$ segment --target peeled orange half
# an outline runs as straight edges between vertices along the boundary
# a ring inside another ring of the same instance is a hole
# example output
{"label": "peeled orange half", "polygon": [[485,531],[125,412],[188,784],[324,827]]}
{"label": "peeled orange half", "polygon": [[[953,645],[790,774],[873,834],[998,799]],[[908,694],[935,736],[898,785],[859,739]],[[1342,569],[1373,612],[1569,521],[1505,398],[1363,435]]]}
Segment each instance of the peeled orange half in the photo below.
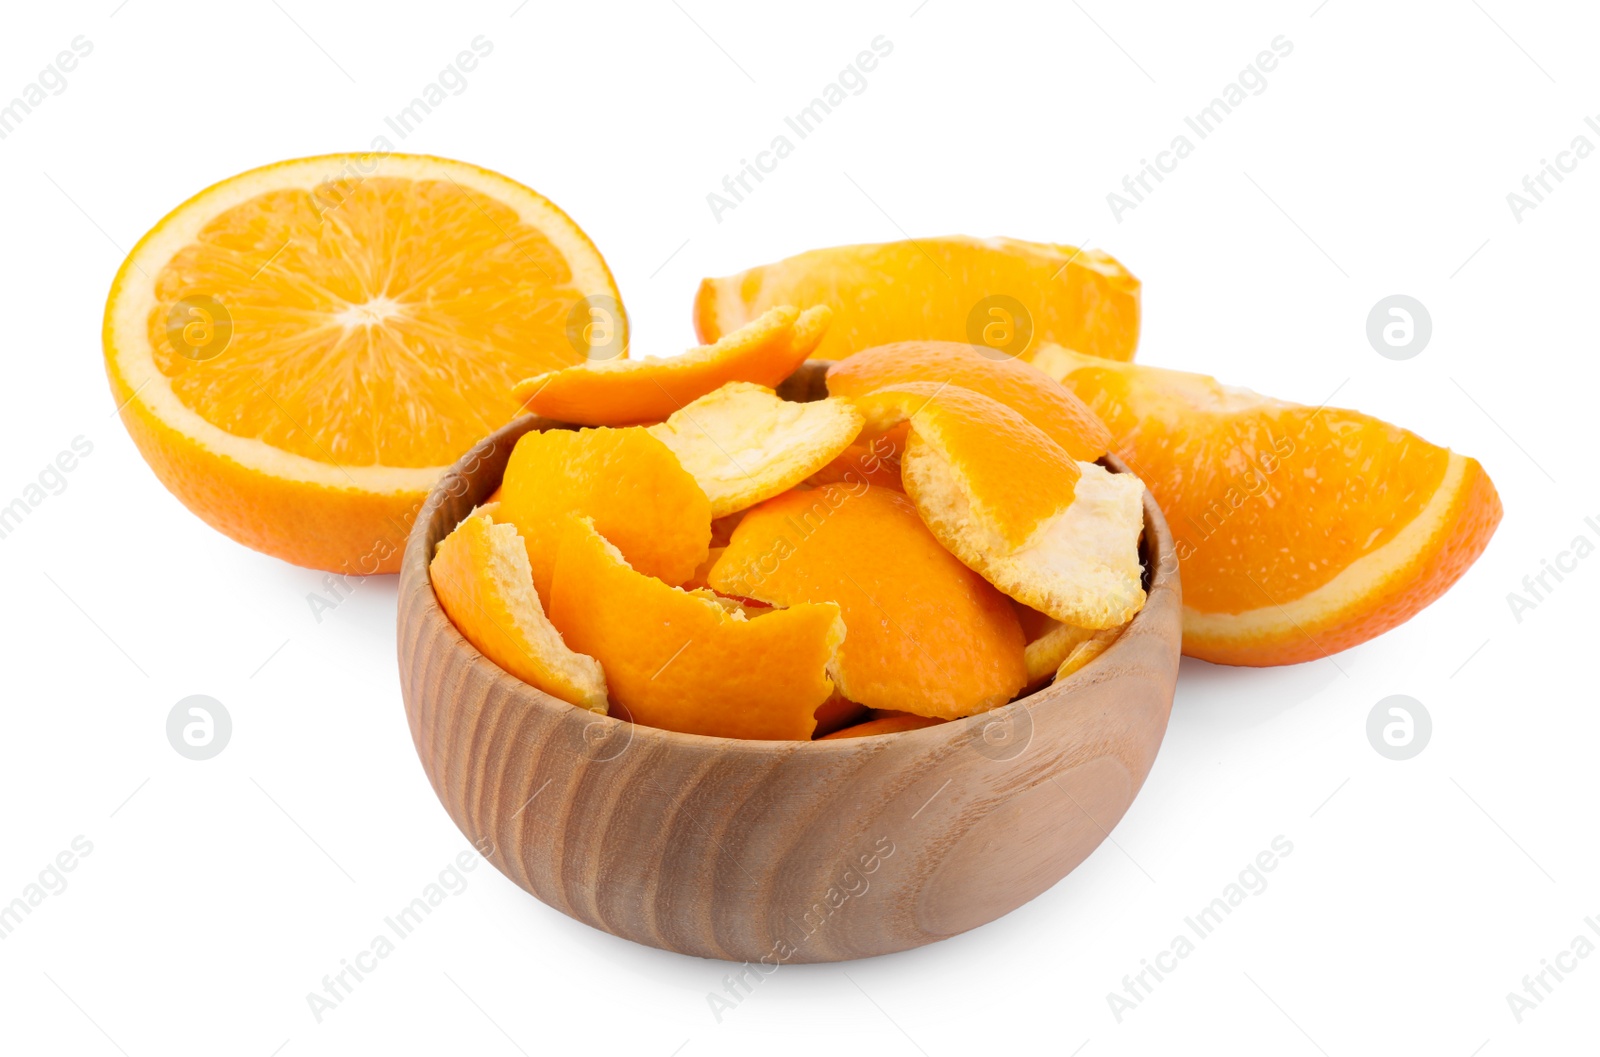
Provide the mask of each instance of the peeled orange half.
{"label": "peeled orange half", "polygon": [[1206,376],[1100,360],[1053,348],[1038,361],[1093,407],[1113,432],[1117,452],[1147,484],[1169,521],[1182,571],[1185,654],[1221,663],[1261,666],[1314,660],[1359,644],[1407,620],[1447,590],[1483,551],[1503,513],[1494,485],[1476,460],[1429,443],[1415,434],[1358,412],[1296,405],[1220,384]]}
{"label": "peeled orange half", "polygon": [[693,310],[700,340],[711,343],[780,305],[825,305],[833,309],[833,323],[812,356],[836,360],[871,346],[912,339],[966,342],[982,345],[998,355],[1028,359],[1046,341],[1116,360],[1131,360],[1139,337],[1141,283],[1106,252],[1012,239],[950,236],[818,249],[725,277],[703,280]]}
{"label": "peeled orange half", "polygon": [[511,387],[522,377],[623,350],[627,336],[614,281],[596,248],[569,218],[540,194],[489,170],[439,158],[391,154],[316,156],[251,170],[210,187],[168,214],[136,246],[113,281],[102,331],[108,375],[125,426],[162,483],[204,521],[242,543],[297,564],[359,575],[397,570],[410,521],[441,472],[518,411]]}

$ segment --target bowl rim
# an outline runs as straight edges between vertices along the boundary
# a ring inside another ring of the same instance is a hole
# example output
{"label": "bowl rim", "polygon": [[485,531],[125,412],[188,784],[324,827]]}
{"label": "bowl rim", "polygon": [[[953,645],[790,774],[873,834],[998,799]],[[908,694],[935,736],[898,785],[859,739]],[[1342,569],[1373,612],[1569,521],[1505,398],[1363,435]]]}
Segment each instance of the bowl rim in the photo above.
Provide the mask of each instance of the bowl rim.
{"label": "bowl rim", "polygon": [[[531,414],[517,417],[484,438],[450,467],[431,488],[410,530],[398,581],[401,630],[406,627],[408,592],[421,594],[422,612],[415,617],[426,624],[440,625],[450,648],[463,651],[490,669],[495,690],[509,694],[520,704],[553,712],[583,712],[586,723],[626,725],[629,742],[644,736],[667,748],[770,757],[775,752],[856,752],[890,744],[928,743],[960,737],[974,723],[1019,708],[1029,710],[1056,698],[1070,696],[1075,687],[1120,659],[1131,633],[1151,620],[1151,597],[1159,590],[1179,590],[1178,560],[1167,522],[1146,485],[1143,496],[1144,528],[1140,546],[1146,557],[1147,601],[1108,649],[1063,681],[1052,679],[1039,689],[984,712],[912,730],[859,738],[798,740],[744,739],[670,731],[583,709],[519,679],[482,654],[456,627],[438,603],[429,567],[435,545],[456,526],[434,530],[432,525],[458,485],[476,494],[474,509],[500,485],[504,470],[491,488],[483,488],[480,463],[502,446],[509,452],[523,435],[534,430],[587,428]],[[1122,460],[1111,454],[1099,461],[1115,473],[1132,473]],[[796,372],[827,365],[829,361],[809,361]]]}

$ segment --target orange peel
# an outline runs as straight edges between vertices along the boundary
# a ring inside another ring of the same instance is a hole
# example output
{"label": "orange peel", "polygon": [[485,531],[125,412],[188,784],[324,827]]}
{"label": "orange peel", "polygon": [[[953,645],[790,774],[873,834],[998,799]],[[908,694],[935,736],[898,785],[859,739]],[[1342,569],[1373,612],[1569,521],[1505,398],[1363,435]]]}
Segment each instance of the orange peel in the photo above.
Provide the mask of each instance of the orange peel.
{"label": "orange peel", "polygon": [[606,677],[598,660],[570,649],[546,614],[534,588],[527,553],[513,526],[495,522],[490,515],[475,513],[462,521],[437,547],[428,571],[436,597],[453,624],[484,656],[515,677],[569,703],[603,714],[608,710]]}
{"label": "orange peel", "polygon": [[853,352],[892,341],[922,339],[984,342],[998,353],[1030,358],[1042,342],[1051,342],[1115,360],[1132,360],[1140,329],[1140,282],[1114,258],[1099,250],[1005,238],[943,236],[817,249],[731,275],[702,281],[694,303],[695,324],[701,341],[711,341],[777,304],[827,304],[837,316],[816,356],[840,360]]}
{"label": "orange peel", "polygon": [[688,404],[661,423],[648,427],[649,433],[668,447],[709,497],[713,519],[742,511],[791,488],[832,461],[857,437],[865,419],[850,402],[832,398],[802,403],[782,400],[770,388],[746,382],[732,382]]}
{"label": "orange peel", "polygon": [[745,381],[775,389],[813,352],[827,328],[832,312],[824,305],[801,311],[789,306],[778,306],[710,344],[667,358],[600,360],[532,376],[514,386],[513,395],[529,411],[557,421],[592,426],[618,426],[656,423],[728,382]]}
{"label": "orange peel", "polygon": [[1075,460],[1092,462],[1107,454],[1112,440],[1109,429],[1079,397],[1035,366],[1014,358],[997,358],[975,345],[939,341],[903,341],[864,350],[832,365],[827,372],[828,391],[833,396],[860,397],[879,389],[909,382],[927,382],[957,386],[986,396],[1013,409],[1057,443]]}
{"label": "orange peel", "polygon": [[841,694],[868,707],[890,708],[940,718],[953,718],[991,709],[1010,700],[1026,681],[1022,634],[1011,606],[996,590],[940,546],[904,495],[884,489],[833,484],[779,496],[747,512],[708,579],[714,590],[779,605],[837,602],[849,633],[840,650],[837,677]]}
{"label": "orange peel", "polygon": [[830,603],[806,604],[748,614],[736,603],[704,591],[685,591],[634,570],[616,547],[598,533],[592,519],[569,517],[559,550],[551,589],[550,618],[572,647],[595,657],[605,668],[611,695],[638,723],[684,733],[747,739],[809,740],[816,726],[816,710],[832,695],[834,683],[827,673],[846,634],[839,606]]}
{"label": "orange peel", "polygon": [[569,515],[587,515],[640,572],[677,585],[689,580],[707,557],[711,530],[710,502],[703,491],[666,446],[642,427],[618,429],[549,430],[528,432],[518,441],[507,464],[496,517],[515,526],[525,543],[537,592],[547,604],[557,551]]}

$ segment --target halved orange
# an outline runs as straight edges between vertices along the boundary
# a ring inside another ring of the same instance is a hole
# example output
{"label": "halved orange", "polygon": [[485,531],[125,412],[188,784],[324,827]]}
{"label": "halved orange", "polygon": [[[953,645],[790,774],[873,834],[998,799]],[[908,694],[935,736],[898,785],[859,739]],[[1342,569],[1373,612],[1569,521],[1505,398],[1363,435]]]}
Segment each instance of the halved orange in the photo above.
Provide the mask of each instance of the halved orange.
{"label": "halved orange", "polygon": [[735,738],[788,740],[809,739],[817,723],[815,712],[830,697],[835,684],[827,673],[846,632],[837,604],[804,604],[747,614],[739,605],[705,591],[687,592],[636,571],[587,519],[570,517],[555,566],[549,614],[570,647],[596,658],[604,667],[613,699],[638,723],[678,732]]}
{"label": "halved orange", "polygon": [[689,581],[707,557],[711,535],[711,505],[707,496],[670,450],[643,427],[531,431],[518,440],[505,470],[495,519],[515,525],[526,545],[534,586],[548,607],[558,547],[571,514],[587,516],[639,572],[675,585]]}
{"label": "halved orange", "polygon": [[979,393],[1012,408],[1058,444],[1074,459],[1093,462],[1107,453],[1111,443],[1111,433],[1083,401],[1051,377],[1025,361],[987,356],[979,347],[964,343],[937,341],[906,341],[870,348],[831,365],[826,376],[830,395],[858,398],[881,388],[909,382],[927,382],[953,385]]}
{"label": "halved orange", "polygon": [[715,591],[781,605],[828,602],[839,604],[848,633],[840,650],[837,673],[840,692],[859,704],[951,719],[1005,704],[1026,682],[1022,635],[1011,606],[1002,595],[943,548],[929,532],[906,497],[886,489],[835,484],[781,495],[747,512],[708,579]]}
{"label": "halved orange", "polygon": [[1003,238],[982,239],[955,236],[819,249],[722,278],[704,279],[695,300],[695,324],[701,340],[708,343],[743,326],[777,304],[828,305],[836,319],[814,355],[838,360],[854,352],[890,342],[913,339],[970,342],[984,345],[998,354],[1030,358],[1041,342],[1052,342],[1115,360],[1131,360],[1138,340],[1140,320],[1140,283],[1113,258],[1101,251]]}
{"label": "halved orange", "polygon": [[554,696],[604,715],[608,711],[606,679],[598,661],[568,648],[546,614],[534,588],[524,546],[512,525],[496,523],[489,514],[473,513],[439,543],[430,565],[430,580],[440,604],[456,628],[490,660],[509,673]]}
{"label": "halved orange", "polygon": [[1264,666],[1316,659],[1359,644],[1406,620],[1447,590],[1483,551],[1503,513],[1494,485],[1477,461],[1429,443],[1415,434],[1358,412],[1296,405],[1223,385],[1206,376],[1131,365],[1115,365],[1055,348],[1039,362],[1098,411],[1113,432],[1117,451],[1145,481],[1171,525],[1183,580],[1185,654],[1221,663]]}
{"label": "halved orange", "polygon": [[821,305],[801,312],[787,305],[776,307],[719,340],[673,357],[603,361],[547,372],[524,379],[515,386],[514,395],[529,411],[558,421],[587,425],[618,426],[659,422],[701,397],[737,380],[775,389],[812,353],[828,327],[832,312]]}
{"label": "halved orange", "polygon": [[[546,198],[496,173],[446,159],[392,154],[323,156],[279,163],[232,177],[194,196],[160,221],[134,248],[115,279],[107,302],[103,336],[108,375],[124,424],[158,479],[198,516],[241,543],[300,565],[359,574],[396,571],[410,522],[442,470],[517,412],[510,386],[532,372],[584,361],[597,332],[567,325],[596,302],[617,308],[617,289],[602,258],[582,231]],[[625,320],[617,318],[609,341],[626,342]]]}

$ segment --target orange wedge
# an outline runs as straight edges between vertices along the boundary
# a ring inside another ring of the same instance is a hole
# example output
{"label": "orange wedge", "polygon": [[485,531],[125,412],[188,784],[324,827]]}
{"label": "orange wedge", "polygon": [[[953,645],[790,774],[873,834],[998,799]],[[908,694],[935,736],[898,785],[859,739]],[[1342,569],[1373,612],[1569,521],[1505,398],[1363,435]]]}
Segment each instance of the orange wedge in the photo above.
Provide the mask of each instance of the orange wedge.
{"label": "orange wedge", "polygon": [[731,382],[676,411],[665,421],[647,429],[673,452],[710,499],[712,516],[717,519],[740,511],[789,489],[829,463],[851,443],[863,426],[863,415],[849,402],[832,398],[802,403],[779,399],[772,389],[746,382]]}
{"label": "orange wedge", "polygon": [[955,342],[905,341],[864,350],[834,364],[827,372],[828,391],[834,396],[859,397],[882,388],[908,382],[926,382],[952,385],[976,392],[1013,409],[1062,447],[1073,459],[1093,462],[1107,453],[1111,443],[1111,433],[1082,400],[1039,369],[1021,360],[989,357],[977,346]]}
{"label": "orange wedge", "polygon": [[[518,410],[509,388],[519,377],[585,360],[593,332],[568,328],[567,320],[597,301],[616,306],[617,289],[598,251],[573,222],[542,196],[496,173],[445,159],[393,154],[324,156],[284,162],[232,177],[196,195],[161,220],[130,253],[109,291],[103,330],[106,370],[124,425],[160,481],[195,514],[233,539],[296,564],[355,574],[396,571],[411,519],[441,472]],[[610,338],[626,341],[625,321],[618,318]]]}
{"label": "orange wedge", "polygon": [[827,305],[836,313],[833,325],[814,355],[838,360],[860,350],[900,340],[957,341],[985,345],[998,355],[1030,358],[1041,342],[1052,342],[1115,360],[1131,360],[1139,335],[1140,283],[1105,252],[1002,238],[983,239],[955,236],[819,249],[722,278],[704,279],[695,301],[695,324],[701,340],[708,343],[745,325],[773,306],[787,304]]}
{"label": "orange wedge", "polygon": [[1209,377],[1153,368],[1108,364],[1056,348],[1039,362],[1099,411],[1112,431],[1117,451],[1146,482],[1170,523],[1183,577],[1185,654],[1221,663],[1265,666],[1320,658],[1359,644],[1408,619],[1450,587],[1484,550],[1502,514],[1495,488],[1477,461],[1429,443],[1411,432],[1353,411],[1300,406],[1221,385]]}
{"label": "orange wedge", "polygon": [[555,567],[549,616],[571,647],[597,658],[605,669],[612,696],[639,723],[677,732],[736,738],[786,740],[810,739],[818,711],[835,687],[827,672],[845,632],[838,605],[808,604],[747,615],[738,605],[705,592],[687,592],[633,570],[618,550],[596,532],[591,521],[570,517]]}
{"label": "orange wedge", "polygon": [[640,573],[678,585],[691,579],[708,555],[711,527],[710,501],[666,446],[640,426],[622,429],[546,430],[526,433],[515,446],[505,472],[496,519],[514,525],[525,541],[534,586],[547,605],[559,541],[572,513],[589,517]]}
{"label": "orange wedge", "polygon": [[938,544],[903,494],[882,489],[828,485],[777,497],[747,512],[708,579],[715,591],[781,605],[829,602],[839,604],[848,633],[839,655],[837,674],[840,692],[854,702],[942,718],[970,715],[1007,702],[1026,682],[1022,635],[1009,602]]}
{"label": "orange wedge", "polygon": [[467,518],[439,544],[430,566],[430,578],[438,601],[458,630],[484,655],[507,672],[558,698],[602,714],[607,712],[607,686],[600,663],[568,648],[548,618],[533,587],[527,555],[514,527],[496,523],[488,516],[476,514]]}
{"label": "orange wedge", "polygon": [[574,424],[617,426],[659,422],[694,401],[729,382],[742,381],[776,389],[815,349],[829,325],[830,310],[819,305],[801,312],[787,305],[769,310],[713,343],[667,358],[595,361],[582,366],[546,372],[517,383],[512,393],[530,411],[551,419]]}

